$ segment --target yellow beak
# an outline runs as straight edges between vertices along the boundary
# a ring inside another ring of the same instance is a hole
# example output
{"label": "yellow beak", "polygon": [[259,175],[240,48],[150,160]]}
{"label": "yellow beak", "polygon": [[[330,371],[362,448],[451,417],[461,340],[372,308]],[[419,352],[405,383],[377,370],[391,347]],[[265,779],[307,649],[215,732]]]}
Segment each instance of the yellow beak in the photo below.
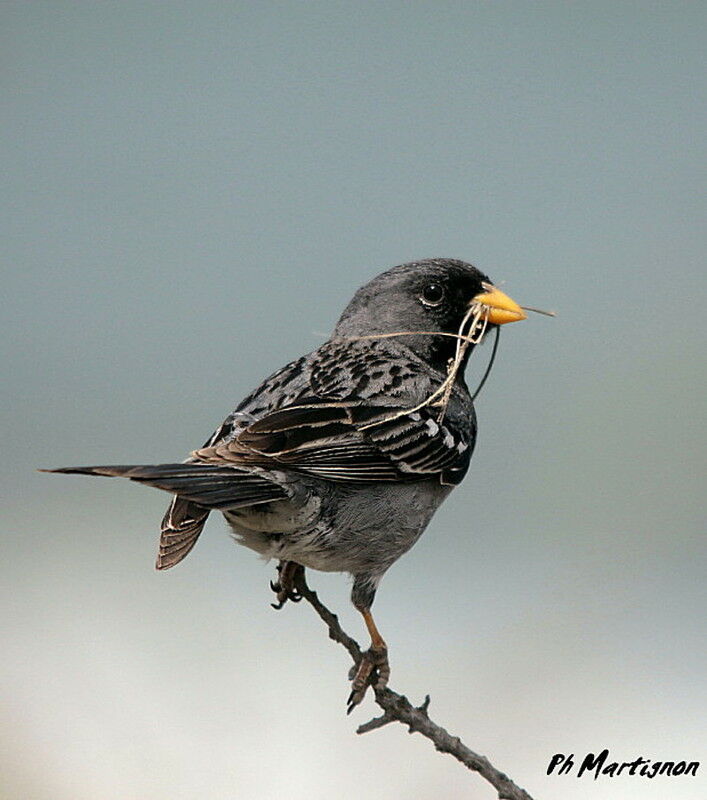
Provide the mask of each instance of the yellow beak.
{"label": "yellow beak", "polygon": [[478,294],[472,299],[472,303],[478,303],[489,309],[488,317],[488,321],[493,324],[500,325],[521,320],[526,319],[526,315],[522,308],[508,296],[496,287],[484,284],[485,291]]}

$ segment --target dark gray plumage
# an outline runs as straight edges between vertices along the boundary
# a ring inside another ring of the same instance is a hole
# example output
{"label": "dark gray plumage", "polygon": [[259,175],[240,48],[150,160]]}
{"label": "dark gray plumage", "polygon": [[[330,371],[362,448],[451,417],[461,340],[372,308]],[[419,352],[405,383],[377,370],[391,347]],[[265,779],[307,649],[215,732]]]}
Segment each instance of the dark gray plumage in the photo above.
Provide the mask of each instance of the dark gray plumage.
{"label": "dark gray plumage", "polygon": [[[470,343],[443,398],[439,391],[459,350],[456,335],[473,302],[489,326],[524,318],[521,308],[491,285],[488,278],[472,266],[457,260],[431,259],[389,269],[358,290],[343,313],[329,341],[316,350],[278,370],[251,393],[187,462],[179,464],[63,468],[56,472],[122,476],[175,494],[163,521],[157,569],[173,567],[191,551],[212,509],[222,511],[238,541],[264,556],[280,560],[280,580],[275,587],[281,604],[296,597],[292,579],[301,567],[350,573],[354,579],[352,600],[363,615],[372,638],[372,645],[354,678],[349,709],[360,701],[374,675],[384,683],[388,674],[385,645],[369,612],[378,585],[385,571],[418,540],[439,505],[467,472],[477,433],[474,409],[462,372],[474,345]],[[374,335],[420,331],[416,334],[369,339]]]}

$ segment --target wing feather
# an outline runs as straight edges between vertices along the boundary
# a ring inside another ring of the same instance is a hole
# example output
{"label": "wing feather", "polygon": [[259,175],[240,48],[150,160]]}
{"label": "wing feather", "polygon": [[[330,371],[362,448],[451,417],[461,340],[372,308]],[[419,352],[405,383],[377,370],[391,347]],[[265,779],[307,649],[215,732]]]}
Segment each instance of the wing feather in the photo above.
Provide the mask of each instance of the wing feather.
{"label": "wing feather", "polygon": [[310,403],[280,409],[247,427],[234,440],[196,451],[193,456],[203,462],[283,467],[335,481],[408,481],[421,480],[453,470],[460,480],[468,464],[473,446],[473,427],[456,425],[447,418],[441,425],[435,418],[439,410],[424,408],[410,411],[400,407]]}

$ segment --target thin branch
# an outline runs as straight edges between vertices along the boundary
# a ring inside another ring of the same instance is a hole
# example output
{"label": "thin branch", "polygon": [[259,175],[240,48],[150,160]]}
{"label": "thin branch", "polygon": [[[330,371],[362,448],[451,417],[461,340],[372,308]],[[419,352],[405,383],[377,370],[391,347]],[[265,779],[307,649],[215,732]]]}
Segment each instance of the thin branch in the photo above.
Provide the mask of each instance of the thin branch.
{"label": "thin branch", "polygon": [[[400,722],[408,727],[410,733],[419,733],[429,739],[438,751],[450,754],[470,770],[476,772],[496,789],[499,800],[533,800],[529,794],[491,764],[487,758],[472,751],[457,737],[450,734],[443,728],[432,721],[428,715],[429,695],[419,707],[413,706],[407,698],[389,688],[374,688],[376,702],[384,713],[357,728],[357,733],[362,734],[382,727],[392,722]],[[343,630],[336,616],[320,601],[316,593],[308,587],[303,569],[295,578],[296,589],[312,606],[329,630],[329,637],[346,648],[356,665],[361,660],[362,652],[358,643]]]}

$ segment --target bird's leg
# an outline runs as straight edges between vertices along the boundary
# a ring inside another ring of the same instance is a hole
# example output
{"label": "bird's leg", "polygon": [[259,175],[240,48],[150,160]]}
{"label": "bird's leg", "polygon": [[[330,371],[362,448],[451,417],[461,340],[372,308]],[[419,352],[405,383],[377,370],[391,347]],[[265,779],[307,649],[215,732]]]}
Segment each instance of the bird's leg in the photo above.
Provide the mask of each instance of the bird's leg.
{"label": "bird's leg", "polygon": [[361,603],[362,588],[357,578],[354,584],[352,599],[357,609],[362,615],[371,639],[371,644],[368,650],[363,652],[360,662],[351,670],[349,677],[352,682],[352,690],[347,702],[347,714],[351,712],[363,699],[369,685],[378,688],[383,688],[387,685],[390,674],[387,645],[377,628],[373,619],[370,608],[375,592],[375,587],[368,584],[364,590],[366,595],[370,595],[370,599],[365,604]]}
{"label": "bird's leg", "polygon": [[297,576],[304,571],[304,567],[293,561],[281,560],[277,566],[278,574],[278,579],[274,582],[270,581],[270,587],[276,594],[278,602],[270,605],[277,610],[280,610],[288,600],[295,602],[299,602],[302,598],[301,594],[295,588],[296,580]]}
{"label": "bird's leg", "polygon": [[387,646],[376,626],[369,609],[359,609],[363,616],[371,638],[371,644],[369,649],[363,652],[360,662],[352,669],[349,677],[352,681],[352,690],[347,702],[347,714],[351,712],[363,699],[369,685],[380,689],[387,685],[390,674]]}

